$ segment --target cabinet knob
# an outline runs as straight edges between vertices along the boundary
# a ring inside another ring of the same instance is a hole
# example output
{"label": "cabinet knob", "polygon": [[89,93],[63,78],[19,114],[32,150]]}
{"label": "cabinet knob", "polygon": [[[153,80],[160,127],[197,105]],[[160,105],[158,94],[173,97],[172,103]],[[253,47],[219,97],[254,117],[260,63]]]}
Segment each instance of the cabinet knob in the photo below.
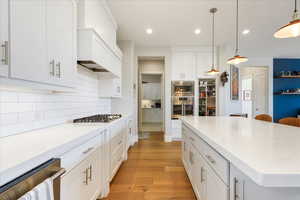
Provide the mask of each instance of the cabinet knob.
{"label": "cabinet knob", "polygon": [[209,161],[210,163],[215,164],[216,162],[211,156],[207,155],[206,156],[206,157]]}

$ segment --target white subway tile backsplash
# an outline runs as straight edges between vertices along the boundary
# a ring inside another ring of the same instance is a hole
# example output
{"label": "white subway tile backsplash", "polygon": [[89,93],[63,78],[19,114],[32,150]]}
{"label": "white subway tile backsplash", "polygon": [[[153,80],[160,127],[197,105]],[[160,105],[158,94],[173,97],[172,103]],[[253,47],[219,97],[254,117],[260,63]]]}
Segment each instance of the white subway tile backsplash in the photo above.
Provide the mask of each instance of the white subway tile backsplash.
{"label": "white subway tile backsplash", "polygon": [[111,113],[111,99],[98,99],[98,81],[97,76],[95,73],[79,68],[79,71],[77,83],[77,92],[73,93],[57,93],[25,92],[21,91],[14,92],[10,91],[0,90],[0,123],[1,127],[0,132],[0,137],[21,133],[32,130],[51,126],[70,121],[75,118],[78,118],[101,113]]}
{"label": "white subway tile backsplash", "polygon": [[0,100],[1,104],[3,102],[18,102],[18,94],[14,92],[6,91],[1,91],[0,94]]}

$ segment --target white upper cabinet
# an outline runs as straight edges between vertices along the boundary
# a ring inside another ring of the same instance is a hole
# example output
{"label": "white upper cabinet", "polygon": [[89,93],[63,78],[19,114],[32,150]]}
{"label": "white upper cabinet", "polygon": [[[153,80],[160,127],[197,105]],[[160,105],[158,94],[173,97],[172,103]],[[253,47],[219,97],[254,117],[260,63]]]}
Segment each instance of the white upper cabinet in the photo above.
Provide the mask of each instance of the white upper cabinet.
{"label": "white upper cabinet", "polygon": [[[200,78],[205,78],[210,77],[205,73],[210,70],[212,66],[212,52],[211,48],[205,48],[176,48],[173,50],[172,57],[172,80],[194,80]],[[215,55],[215,66],[217,66],[217,58]]]}
{"label": "white upper cabinet", "polygon": [[172,80],[193,80],[197,77],[195,75],[196,69],[196,54],[192,52],[174,52],[172,56]]}
{"label": "white upper cabinet", "polygon": [[99,97],[102,98],[108,97],[111,98],[121,98],[122,96],[122,89],[121,78],[119,78],[111,77],[113,76],[109,73],[99,73]]}
{"label": "white upper cabinet", "polygon": [[9,65],[9,52],[8,33],[8,0],[0,0],[0,48],[1,46],[0,53],[0,76],[8,77]]}
{"label": "white upper cabinet", "polygon": [[45,21],[46,17],[46,0],[10,0],[10,42],[10,59],[11,77],[26,80],[49,83],[50,64],[47,61],[46,31],[46,25]]}
{"label": "white upper cabinet", "polygon": [[75,77],[76,71],[76,40],[77,42],[76,33],[76,13],[77,9],[76,3],[72,0],[47,0],[47,11],[46,9],[47,17],[47,35],[48,57],[48,61],[53,62],[54,60],[54,73],[52,77],[52,80],[61,85],[73,85]]}
{"label": "white upper cabinet", "polygon": [[10,64],[11,78],[63,86],[72,87],[76,71],[76,5],[73,0],[10,0],[10,42]]}

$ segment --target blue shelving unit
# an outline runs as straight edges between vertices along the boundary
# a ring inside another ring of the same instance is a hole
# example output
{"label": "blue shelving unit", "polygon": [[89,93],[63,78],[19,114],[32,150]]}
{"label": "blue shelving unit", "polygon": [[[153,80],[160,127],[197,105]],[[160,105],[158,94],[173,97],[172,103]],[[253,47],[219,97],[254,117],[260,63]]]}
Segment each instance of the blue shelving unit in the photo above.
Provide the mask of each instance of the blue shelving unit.
{"label": "blue shelving unit", "polygon": [[299,77],[289,78],[278,78],[279,73],[282,71],[300,71],[300,59],[274,59],[273,64],[274,77],[273,82],[273,90],[274,94],[273,103],[273,108],[274,120],[276,123],[280,119],[286,117],[295,117],[299,114],[300,110],[300,95],[296,94],[290,95],[292,94],[275,94],[282,90],[293,89],[295,89],[300,88],[300,79]]}

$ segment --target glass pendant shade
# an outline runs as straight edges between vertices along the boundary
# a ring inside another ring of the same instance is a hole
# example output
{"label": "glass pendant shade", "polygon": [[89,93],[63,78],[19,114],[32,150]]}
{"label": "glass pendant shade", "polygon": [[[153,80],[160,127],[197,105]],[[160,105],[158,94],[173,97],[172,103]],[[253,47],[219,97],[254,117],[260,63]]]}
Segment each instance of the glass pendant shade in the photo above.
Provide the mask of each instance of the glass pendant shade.
{"label": "glass pendant shade", "polygon": [[274,35],[275,38],[292,38],[300,36],[300,19],[297,19],[290,22],[290,23],[283,27],[278,30]]}
{"label": "glass pendant shade", "polygon": [[247,62],[248,60],[248,58],[246,57],[241,56],[237,55],[235,55],[235,56],[229,59],[228,58],[227,64],[236,65],[241,64],[239,63]]}

